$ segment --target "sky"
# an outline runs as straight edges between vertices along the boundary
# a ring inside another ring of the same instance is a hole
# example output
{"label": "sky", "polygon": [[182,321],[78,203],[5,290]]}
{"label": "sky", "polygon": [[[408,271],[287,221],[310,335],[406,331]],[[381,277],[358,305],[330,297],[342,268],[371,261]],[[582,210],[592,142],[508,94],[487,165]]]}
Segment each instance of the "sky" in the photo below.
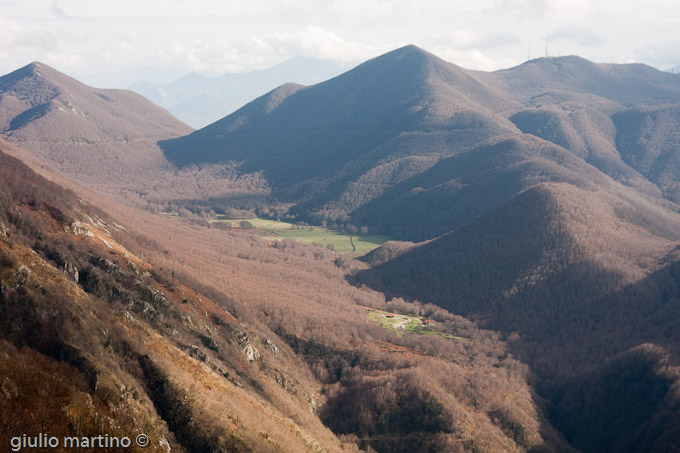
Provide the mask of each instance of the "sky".
{"label": "sky", "polygon": [[515,66],[531,58],[548,55],[578,55],[596,62],[623,63],[634,62],[645,63],[664,70],[680,64],[680,2],[673,0],[481,0],[427,0],[254,0],[246,1],[186,0],[118,0],[111,2],[96,0],[0,0],[0,73],[5,74],[34,61],[40,61],[81,79],[104,73],[110,85],[129,86],[135,77],[143,77],[157,83],[169,81],[191,70],[210,75],[267,68],[298,55],[341,61],[350,66],[407,44],[415,44],[446,60],[470,69],[493,70]]}

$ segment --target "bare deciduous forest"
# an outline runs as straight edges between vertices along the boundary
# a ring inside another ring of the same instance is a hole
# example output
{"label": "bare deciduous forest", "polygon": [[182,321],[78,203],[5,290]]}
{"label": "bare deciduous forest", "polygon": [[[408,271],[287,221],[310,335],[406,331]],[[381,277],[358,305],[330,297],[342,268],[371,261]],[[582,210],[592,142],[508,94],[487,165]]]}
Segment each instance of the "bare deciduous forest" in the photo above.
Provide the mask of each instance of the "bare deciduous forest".
{"label": "bare deciduous forest", "polygon": [[[127,91],[93,89],[38,62],[0,78],[0,225],[0,429],[0,444],[19,432],[69,435],[150,436],[153,451],[549,451],[674,451],[680,426],[679,310],[680,209],[677,204],[677,76],[639,65],[600,65],[575,57],[541,58],[493,74],[465,70],[412,45],[368,61],[334,79],[309,87],[286,84],[198,132],[142,98]],[[366,255],[342,254],[326,246],[260,236],[255,216],[319,224],[351,234],[384,233],[393,239]],[[237,225],[210,222],[218,215]]]}

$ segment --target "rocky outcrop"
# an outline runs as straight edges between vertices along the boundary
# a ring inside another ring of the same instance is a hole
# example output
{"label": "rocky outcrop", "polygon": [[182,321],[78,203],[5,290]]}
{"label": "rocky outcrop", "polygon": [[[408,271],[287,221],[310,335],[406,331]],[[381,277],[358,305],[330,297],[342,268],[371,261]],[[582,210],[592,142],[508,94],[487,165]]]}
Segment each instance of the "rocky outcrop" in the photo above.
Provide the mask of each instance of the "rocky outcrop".
{"label": "rocky outcrop", "polygon": [[267,338],[263,338],[262,341],[263,345],[267,347],[269,349],[276,355],[278,355],[278,347],[272,342],[268,339]]}
{"label": "rocky outcrop", "polygon": [[80,221],[75,221],[64,228],[65,232],[79,236],[92,237],[95,235],[84,225]]}
{"label": "rocky outcrop", "polygon": [[69,262],[65,262],[64,265],[64,273],[70,278],[77,283],[79,282],[79,274],[78,270],[76,266]]}

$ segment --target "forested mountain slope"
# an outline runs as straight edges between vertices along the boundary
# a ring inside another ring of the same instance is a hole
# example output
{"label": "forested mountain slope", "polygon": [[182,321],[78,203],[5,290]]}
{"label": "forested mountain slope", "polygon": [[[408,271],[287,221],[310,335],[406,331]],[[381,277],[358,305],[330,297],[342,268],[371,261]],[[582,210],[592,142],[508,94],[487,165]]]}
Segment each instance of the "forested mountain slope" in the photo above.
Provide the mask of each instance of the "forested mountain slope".
{"label": "forested mountain slope", "polygon": [[[569,448],[545,419],[527,382],[528,370],[509,355],[495,333],[477,329],[472,323],[432,306],[417,309],[439,321],[433,335],[388,331],[368,318],[367,309],[389,309],[382,294],[349,286],[326,248],[284,241],[273,246],[255,236],[186,224],[113,203],[106,206],[119,214],[115,219],[56,185],[43,179],[15,159],[0,152],[0,315],[0,341],[4,344],[0,414],[0,440],[5,446],[16,433],[44,432],[52,436],[150,436],[152,451],[352,451],[370,446],[380,451],[415,451],[422,448],[440,451],[524,451],[534,448],[557,452]],[[12,146],[0,141],[0,150]]]}
{"label": "forested mountain slope", "polygon": [[258,99],[231,115],[186,137],[161,143],[169,160],[181,165],[197,162],[243,161],[240,169],[245,172],[261,171],[282,199],[299,204],[293,211],[337,221],[367,202],[378,197],[392,186],[404,182],[430,168],[442,158],[466,151],[492,137],[519,132],[507,118],[494,114],[494,110],[511,108],[515,104],[502,93],[476,81],[467,71],[414,47],[406,47],[369,61],[338,77],[311,87],[285,85]]}
{"label": "forested mountain slope", "polygon": [[[553,333],[559,325],[565,325],[565,318],[545,302],[547,295],[540,291],[550,290],[552,284],[543,288],[546,281],[560,282],[571,277],[578,279],[553,291],[549,299],[553,304],[562,299],[564,308],[578,312],[590,303],[600,290],[606,293],[624,284],[636,282],[657,269],[672,256],[680,238],[680,215],[649,205],[635,193],[623,187],[618,195],[602,188],[585,190],[566,183],[546,183],[536,185],[458,229],[423,245],[413,247],[395,258],[357,275],[357,281],[368,283],[397,295],[404,295],[435,303],[455,312],[482,319],[493,328],[510,331],[544,329]],[[549,316],[555,319],[555,326],[538,323],[527,316]],[[585,283],[579,269],[592,278],[590,284]],[[611,276],[603,279],[600,270]]]}
{"label": "forested mountain slope", "polygon": [[[132,235],[97,209],[82,202],[72,193],[44,180],[16,160],[0,152],[0,172],[3,182],[0,193],[0,299],[3,351],[0,439],[8,446],[10,437],[41,432],[54,436],[125,436],[133,440],[140,432],[150,437],[152,451],[269,451],[272,445],[287,451],[341,450],[341,443],[312,413],[319,387],[297,357],[270,330],[236,319],[240,304],[197,282],[178,279],[140,257],[152,250],[163,252],[158,243]],[[276,382],[275,376],[285,376],[296,391],[292,394]]]}
{"label": "forested mountain slope", "polygon": [[632,190],[613,184],[611,189],[584,190],[567,183],[544,183],[533,187],[456,230],[425,244],[413,247],[397,257],[357,274],[355,280],[394,295],[433,303],[478,321],[485,327],[505,332],[512,349],[542,378],[541,391],[553,403],[553,420],[575,446],[586,451],[657,451],[677,447],[675,424],[652,425],[650,421],[679,416],[680,352],[676,329],[680,323],[677,266],[680,255],[680,216],[650,204]]}

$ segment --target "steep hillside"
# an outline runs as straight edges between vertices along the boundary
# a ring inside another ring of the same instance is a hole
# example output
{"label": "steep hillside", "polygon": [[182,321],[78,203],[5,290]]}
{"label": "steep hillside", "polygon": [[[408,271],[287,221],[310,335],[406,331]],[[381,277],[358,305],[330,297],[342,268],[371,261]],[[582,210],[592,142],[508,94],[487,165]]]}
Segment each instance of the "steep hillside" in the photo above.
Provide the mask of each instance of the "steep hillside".
{"label": "steep hillside", "polygon": [[188,133],[192,130],[168,114],[134,93],[118,90],[99,90],[88,87],[41,63],[33,63],[0,79],[0,129],[7,140],[29,150],[65,173],[90,183],[119,181],[128,183],[140,176],[139,171],[162,166],[162,155],[154,149],[156,140]]}
{"label": "steep hillside", "polygon": [[[133,238],[125,229],[63,189],[44,180],[16,160],[0,153],[0,173],[5,183],[0,190],[0,267],[3,357],[0,441],[7,446],[12,436],[42,432],[54,436],[125,436],[133,440],[141,432],[150,438],[152,451],[270,451],[272,447],[286,451],[341,450],[341,443],[313,413],[320,388],[297,357],[271,332],[235,318],[236,312],[247,319],[247,310],[212,289],[195,284],[191,287],[145,261],[116,240],[121,237],[141,254],[159,249],[158,243]],[[290,383],[287,389],[276,383],[284,376]]]}
{"label": "steep hillside", "polygon": [[178,198],[204,198],[218,195],[225,196],[247,192],[252,194],[267,194],[267,184],[255,175],[236,176],[232,167],[223,165],[186,168],[180,171],[165,159],[157,144],[159,140],[188,134],[192,129],[137,94],[122,90],[104,90],[89,87],[41,63],[36,62],[0,78],[0,132],[6,140],[28,151],[51,167],[93,189],[124,197],[133,202],[163,201]]}
{"label": "steep hillside", "polygon": [[530,135],[517,135],[492,141],[470,151],[441,160],[431,168],[401,184],[397,184],[383,195],[356,209],[353,217],[357,222],[379,230],[387,230],[397,237],[420,240],[438,236],[467,223],[472,219],[496,207],[516,194],[534,185],[546,182],[565,182],[585,189],[606,188],[613,182],[595,168],[563,148]]}
{"label": "steep hillside", "polygon": [[678,447],[678,421],[680,417],[680,370],[678,366],[680,354],[680,266],[677,248],[669,258],[670,263],[640,281],[593,301],[582,322],[570,324],[568,335],[545,336],[540,344],[534,344],[531,360],[540,367],[558,369],[554,378],[543,383],[542,391],[552,402],[551,417],[560,430],[582,451],[675,451]]}
{"label": "steep hillside", "polygon": [[646,179],[650,176],[641,171],[636,166],[632,166],[621,154],[623,150],[617,149],[616,132],[621,128],[606,114],[607,108],[593,108],[588,101],[584,100],[552,103],[543,101],[534,108],[523,110],[511,116],[510,120],[524,133],[534,135],[556,144],[568,150],[584,161],[592,165],[621,182],[635,188],[641,192],[657,197],[663,196],[664,191],[657,185],[658,181]]}
{"label": "steep hillside", "polygon": [[652,344],[643,344],[622,353],[599,365],[560,381],[554,386],[552,395],[554,407],[553,417],[565,434],[581,451],[617,452],[677,451],[680,409],[680,368],[677,361],[677,349],[674,353]]}
{"label": "steep hillside", "polygon": [[[663,177],[635,159],[630,154],[639,154],[641,148],[653,155],[657,154],[652,148],[663,148],[666,155],[677,146],[677,138],[661,130],[671,130],[674,123],[672,110],[680,101],[680,78],[643,65],[624,65],[596,64],[577,57],[536,59],[514,68],[494,73],[496,83],[513,93],[528,107],[509,117],[523,132],[535,135],[562,146],[616,179],[641,191],[658,196],[662,195],[677,202],[668,177]],[[665,113],[658,114],[656,131],[642,130],[646,127],[639,124],[646,112],[663,110],[665,104]],[[656,143],[647,144],[649,136],[655,137]]]}

